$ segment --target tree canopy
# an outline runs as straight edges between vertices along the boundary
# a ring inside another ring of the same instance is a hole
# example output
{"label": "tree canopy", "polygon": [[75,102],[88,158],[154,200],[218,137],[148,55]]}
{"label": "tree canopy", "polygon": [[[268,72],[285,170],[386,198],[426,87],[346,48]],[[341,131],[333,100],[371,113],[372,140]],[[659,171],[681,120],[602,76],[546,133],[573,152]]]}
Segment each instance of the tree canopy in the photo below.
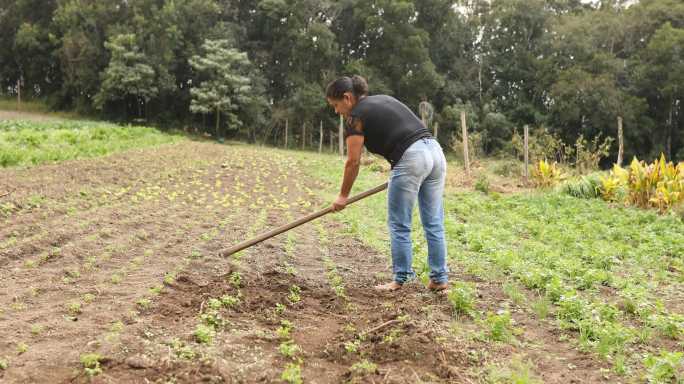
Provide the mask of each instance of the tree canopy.
{"label": "tree canopy", "polygon": [[681,113],[684,88],[684,6],[680,0],[603,1],[551,0],[123,0],[100,2],[80,0],[13,0],[0,4],[0,95],[11,98],[21,89],[23,96],[45,99],[54,109],[72,109],[122,121],[142,118],[162,126],[193,126],[219,136],[234,135],[260,141],[276,141],[274,133],[287,119],[297,136],[303,132],[296,127],[317,126],[320,120],[331,133],[338,121],[322,97],[325,85],[339,75],[360,74],[368,79],[371,93],[392,94],[418,113],[418,104],[425,99],[434,106],[434,122],[440,124],[440,140],[447,142],[460,126],[455,111],[468,110],[471,129],[481,135],[484,150],[492,154],[502,150],[521,126],[545,127],[565,140],[617,135],[617,117],[624,119],[626,155],[653,158],[661,154],[684,161],[684,120]]}

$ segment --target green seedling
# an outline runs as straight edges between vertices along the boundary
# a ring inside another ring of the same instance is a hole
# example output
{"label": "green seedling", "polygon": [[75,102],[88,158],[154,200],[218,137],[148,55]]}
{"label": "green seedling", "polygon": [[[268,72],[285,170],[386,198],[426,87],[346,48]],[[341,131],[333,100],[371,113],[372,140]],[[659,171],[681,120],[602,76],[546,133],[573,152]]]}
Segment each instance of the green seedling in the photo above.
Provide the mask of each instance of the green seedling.
{"label": "green seedling", "polygon": [[276,333],[280,339],[289,339],[290,337],[291,330],[293,329],[293,325],[290,321],[286,320],[281,320],[281,325],[276,331]]}
{"label": "green seedling", "polygon": [[298,303],[301,299],[300,292],[301,294],[301,289],[300,287],[296,285],[292,285],[290,288],[290,292],[288,296],[288,300],[293,303]]}
{"label": "green seedling", "polygon": [[215,332],[213,327],[202,324],[198,324],[194,332],[194,335],[197,341],[202,344],[209,344],[212,342],[213,338]]}
{"label": "green seedling", "polygon": [[370,374],[375,374],[378,372],[378,368],[376,364],[371,362],[365,359],[352,365],[350,371],[355,375],[364,376]]}
{"label": "green seedling", "polygon": [[37,324],[35,324],[31,326],[31,332],[34,336],[38,336],[39,335],[43,332],[44,328],[44,326]]}
{"label": "green seedling", "polygon": [[239,272],[235,271],[230,274],[229,278],[229,282],[233,287],[237,289],[241,287],[242,280],[241,275]]}
{"label": "green seedling", "polygon": [[80,360],[83,366],[84,370],[88,377],[93,377],[102,373],[101,365],[100,364],[103,358],[102,356],[96,353],[90,353],[81,355]]}
{"label": "green seedling", "polygon": [[21,355],[22,354],[27,352],[29,347],[28,346],[26,343],[22,342],[21,342],[17,344],[17,354]]}
{"label": "green seedling", "polygon": [[145,310],[150,308],[152,304],[152,302],[150,299],[146,298],[140,298],[136,303],[139,307]]}
{"label": "green seedling", "polygon": [[223,306],[227,308],[233,308],[239,305],[240,304],[240,300],[238,297],[230,295],[225,295],[221,297],[220,301]]}
{"label": "green seedling", "polygon": [[301,368],[299,364],[295,363],[289,363],[281,375],[281,380],[282,380],[289,384],[302,384],[303,382],[301,376]]}
{"label": "green seedling", "polygon": [[281,315],[285,312],[286,308],[286,306],[280,303],[277,303],[274,310],[276,314],[277,315]]}
{"label": "green seedling", "polygon": [[81,313],[82,313],[82,311],[81,304],[77,302],[73,302],[75,303],[71,303],[67,304],[67,311],[70,315],[75,316]]}
{"label": "green seedling", "polygon": [[448,292],[447,297],[452,306],[452,308],[455,314],[460,314],[471,315],[475,307],[475,290],[472,285],[462,282],[456,282]]}
{"label": "green seedling", "polygon": [[282,355],[287,358],[294,358],[297,353],[301,352],[301,348],[291,340],[287,340],[287,341],[282,342],[279,347],[279,350]]}
{"label": "green seedling", "polygon": [[9,367],[9,362],[5,359],[0,358],[0,370],[7,370]]}

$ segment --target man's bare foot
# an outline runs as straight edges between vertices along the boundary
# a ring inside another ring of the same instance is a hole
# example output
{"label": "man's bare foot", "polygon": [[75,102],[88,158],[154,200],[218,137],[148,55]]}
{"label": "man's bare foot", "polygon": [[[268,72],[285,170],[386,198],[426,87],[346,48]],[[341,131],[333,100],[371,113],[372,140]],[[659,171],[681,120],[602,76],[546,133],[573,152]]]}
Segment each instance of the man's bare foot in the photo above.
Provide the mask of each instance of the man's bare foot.
{"label": "man's bare foot", "polygon": [[402,288],[402,285],[396,282],[397,281],[392,281],[392,282],[375,286],[375,289],[381,291],[395,291]]}
{"label": "man's bare foot", "polygon": [[427,287],[428,289],[439,292],[445,292],[448,288],[448,283],[437,283],[431,280],[430,281]]}

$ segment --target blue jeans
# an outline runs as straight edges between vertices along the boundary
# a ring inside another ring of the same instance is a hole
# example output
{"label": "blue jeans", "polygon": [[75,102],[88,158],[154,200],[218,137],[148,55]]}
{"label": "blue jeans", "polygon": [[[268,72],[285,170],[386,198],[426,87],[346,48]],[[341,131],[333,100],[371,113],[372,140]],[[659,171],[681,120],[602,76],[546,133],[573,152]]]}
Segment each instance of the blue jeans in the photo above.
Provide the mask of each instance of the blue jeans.
{"label": "blue jeans", "polygon": [[428,247],[428,262],[430,270],[430,279],[436,283],[446,283],[448,279],[448,269],[446,263],[446,246],[444,226],[443,196],[446,172],[446,161],[439,143],[433,139],[420,139],[409,147],[390,173],[388,192],[388,222],[390,237],[394,279],[397,283],[402,284],[416,276],[412,268],[412,249],[411,234],[412,214],[416,199],[418,200],[420,215]]}

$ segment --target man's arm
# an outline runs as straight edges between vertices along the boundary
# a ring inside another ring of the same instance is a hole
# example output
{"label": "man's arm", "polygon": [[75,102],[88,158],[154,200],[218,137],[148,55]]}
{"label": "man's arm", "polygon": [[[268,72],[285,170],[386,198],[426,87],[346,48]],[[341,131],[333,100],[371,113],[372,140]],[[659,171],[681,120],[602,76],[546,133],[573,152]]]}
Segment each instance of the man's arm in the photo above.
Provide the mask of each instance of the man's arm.
{"label": "man's arm", "polygon": [[[346,138],[347,150],[347,159],[345,163],[344,174],[340,194],[337,199],[333,204],[333,211],[338,211],[344,209],[345,206],[355,180],[359,172],[361,155],[364,141],[364,136],[360,135],[351,135]],[[361,122],[358,120],[354,126],[354,130],[361,131]]]}

